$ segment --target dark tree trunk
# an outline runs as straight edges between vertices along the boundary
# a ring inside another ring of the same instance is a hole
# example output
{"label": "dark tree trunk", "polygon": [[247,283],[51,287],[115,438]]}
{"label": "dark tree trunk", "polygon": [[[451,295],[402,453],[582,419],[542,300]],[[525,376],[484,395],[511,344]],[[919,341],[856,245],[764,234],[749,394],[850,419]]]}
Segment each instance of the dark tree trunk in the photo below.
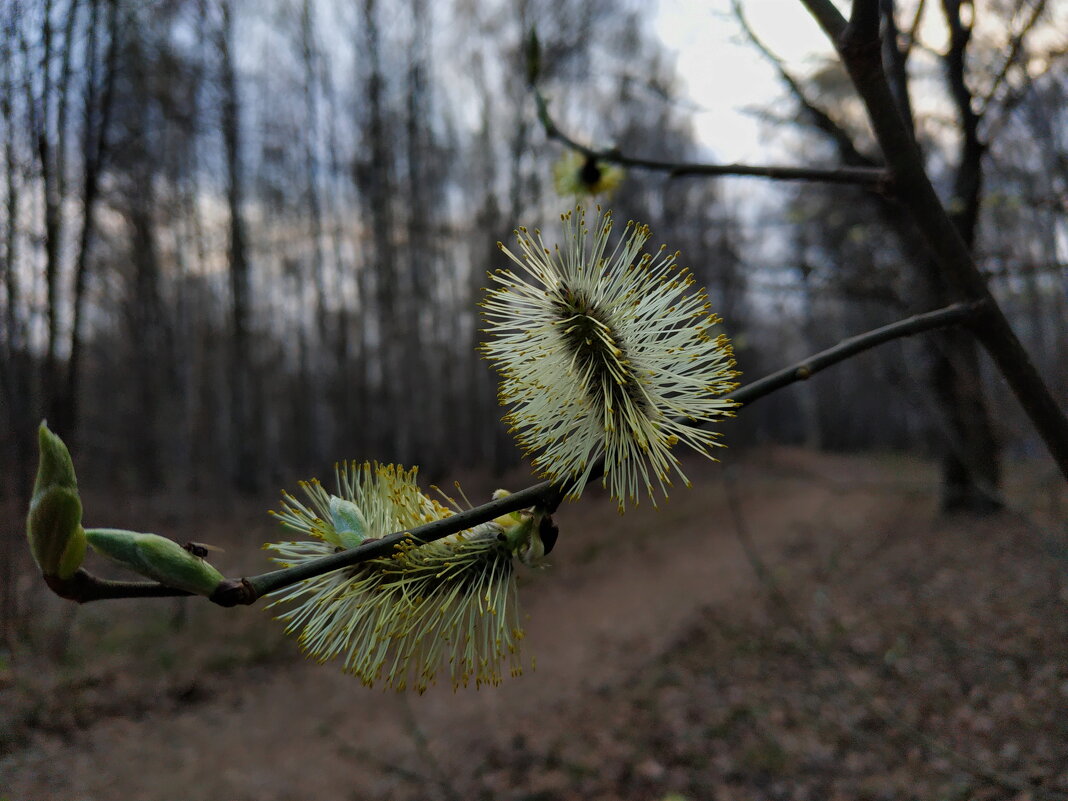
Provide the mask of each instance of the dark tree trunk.
{"label": "dark tree trunk", "polygon": [[[968,511],[987,513],[1002,507],[999,495],[1000,476],[999,449],[983,394],[977,342],[966,332],[954,329],[943,333],[935,342],[941,347],[933,366],[932,384],[956,412],[948,422],[953,440],[942,461],[942,508],[946,511]],[[961,23],[960,0],[942,0],[951,35],[950,46],[945,57],[945,71],[957,111],[961,145],[954,177],[953,197],[948,205],[950,218],[970,251],[974,254],[981,201],[984,147],[978,135],[979,118],[973,107],[973,99],[965,81],[967,49],[972,31]],[[943,305],[951,300],[949,291],[942,291],[936,305]],[[936,267],[932,264],[929,273],[936,274]]]}
{"label": "dark tree trunk", "polygon": [[82,150],[83,160],[82,189],[83,219],[75,265],[72,310],[73,316],[70,354],[65,375],[52,398],[50,416],[56,423],[58,431],[68,431],[73,440],[77,435],[81,366],[87,332],[85,328],[86,294],[90,269],[90,258],[95,230],[95,212],[100,192],[100,176],[104,165],[114,89],[118,43],[118,3],[109,3],[108,25],[109,41],[102,86],[98,86],[99,78],[96,56],[98,36],[97,23],[100,1],[92,0],[88,33],[86,61],[89,67],[84,105]]}
{"label": "dark tree trunk", "polygon": [[[163,483],[162,447],[159,439],[161,407],[160,399],[162,364],[166,350],[162,341],[163,325],[163,312],[160,294],[160,272],[156,234],[151,212],[155,205],[150,188],[154,177],[148,173],[139,184],[142,191],[133,190],[131,198],[133,202],[128,211],[131,242],[131,253],[134,270],[134,290],[130,311],[131,341],[134,349],[136,413],[135,425],[129,433],[137,467],[138,485],[143,492],[158,489]],[[151,163],[151,158],[146,158],[145,163]]]}
{"label": "dark tree trunk", "polygon": [[230,219],[228,252],[231,301],[231,367],[229,376],[231,428],[232,479],[236,488],[244,492],[255,492],[260,486],[261,467],[259,454],[261,433],[259,407],[253,380],[255,374],[250,332],[251,319],[250,270],[247,248],[247,236],[243,213],[244,197],[244,180],[241,155],[240,107],[233,53],[233,21],[232,4],[228,0],[221,5],[222,21],[219,42],[222,93],[222,126],[227,174],[227,199]]}
{"label": "dark tree trunk", "polygon": [[[986,513],[999,508],[998,490],[1000,477],[998,445],[984,399],[977,344],[970,333],[954,329],[932,334],[927,369],[927,381],[937,406],[942,438],[940,500],[942,511],[967,511]],[[944,0],[943,7],[951,29],[951,45],[945,58],[946,77],[958,111],[961,147],[955,172],[951,218],[973,252],[981,197],[983,149],[978,136],[978,118],[971,106],[972,99],[964,81],[966,48],[971,34],[960,25],[959,0]],[[915,126],[907,78],[908,52],[899,47],[893,0],[882,0],[883,36],[883,62],[889,84],[902,119],[914,137]],[[938,269],[917,239],[915,229],[898,209],[889,213],[908,253],[914,256],[918,290],[918,304],[924,309],[943,307],[954,300]]]}

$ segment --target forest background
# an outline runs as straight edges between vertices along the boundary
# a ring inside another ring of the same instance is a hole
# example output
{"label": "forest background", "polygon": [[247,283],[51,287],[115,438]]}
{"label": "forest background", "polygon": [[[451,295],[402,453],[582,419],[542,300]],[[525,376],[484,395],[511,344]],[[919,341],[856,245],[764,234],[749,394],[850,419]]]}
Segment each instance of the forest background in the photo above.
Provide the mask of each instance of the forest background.
{"label": "forest background", "polygon": [[[522,461],[499,420],[495,378],[475,352],[480,337],[477,305],[488,271],[503,265],[496,244],[519,223],[553,232],[557,215],[572,203],[553,189],[553,166],[567,149],[547,135],[529,84],[528,41],[535,28],[542,44],[538,85],[559,128],[580,142],[674,165],[716,159],[694,136],[694,103],[682,95],[672,56],[655,37],[647,4],[628,0],[487,2],[240,2],[236,0],[4,0],[0,46],[0,199],[0,495],[14,508],[24,508],[35,463],[35,426],[44,416],[71,446],[82,484],[91,490],[149,497],[274,499],[277,490],[347,457],[419,464],[425,479],[443,481],[457,471],[500,474]],[[1058,400],[1068,396],[1068,26],[1064,4],[999,0],[977,3],[882,3],[895,27],[883,60],[942,196],[1005,311]],[[725,190],[721,182],[762,180],[673,175],[669,170],[632,169],[608,201],[617,219],[646,221],[708,288],[745,376],[753,379],[850,335],[945,303],[944,288],[923,284],[919,238],[879,188],[810,182],[768,183],[762,192]],[[1006,465],[1047,457],[1017,406],[967,339],[949,335],[891,343],[836,371],[762,401],[724,428],[729,446],[794,445],[815,451],[900,453],[937,462],[929,477],[943,508],[989,512],[1001,499]],[[780,95],[753,103],[763,133],[794,165],[875,168],[882,159],[844,72],[831,57],[797,66],[780,63],[742,16],[726,8],[713,20],[765,57],[783,80]],[[7,652],[17,652],[41,599],[16,591],[32,568],[18,515],[2,519],[2,619]],[[687,79],[688,83],[730,81],[730,74]]]}

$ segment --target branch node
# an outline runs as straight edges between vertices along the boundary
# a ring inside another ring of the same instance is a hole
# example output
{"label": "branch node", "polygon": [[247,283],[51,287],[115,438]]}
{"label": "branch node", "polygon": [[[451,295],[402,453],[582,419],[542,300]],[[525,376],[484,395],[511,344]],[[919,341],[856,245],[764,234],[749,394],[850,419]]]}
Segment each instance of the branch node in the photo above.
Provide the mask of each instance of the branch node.
{"label": "branch node", "polygon": [[219,585],[208,599],[221,607],[231,607],[239,605],[251,605],[258,599],[259,595],[251,583],[245,578],[238,579],[228,578]]}
{"label": "branch node", "polygon": [[43,578],[48,587],[59,597],[79,603],[84,603],[87,599],[83,590],[88,575],[84,570],[80,569],[66,580],[54,575],[43,574]]}

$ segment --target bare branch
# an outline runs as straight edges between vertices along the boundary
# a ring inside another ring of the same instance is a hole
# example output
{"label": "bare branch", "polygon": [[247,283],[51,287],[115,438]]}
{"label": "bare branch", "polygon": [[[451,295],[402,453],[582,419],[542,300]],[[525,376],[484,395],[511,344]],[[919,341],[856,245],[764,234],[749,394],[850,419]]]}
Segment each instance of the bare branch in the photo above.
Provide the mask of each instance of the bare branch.
{"label": "bare branch", "polygon": [[834,45],[838,47],[842,35],[846,29],[848,23],[831,0],[801,0]]}
{"label": "bare branch", "polygon": [[66,599],[82,603],[98,600],[132,598],[190,596],[189,592],[165,586],[155,582],[116,581],[100,578],[80,568],[70,579],[63,579],[53,576],[44,576],[45,581],[56,594]]}
{"label": "bare branch", "polygon": [[907,60],[911,53],[912,48],[918,40],[918,32],[926,5],[925,0],[920,0],[916,7],[912,22],[909,28],[908,38],[905,49],[902,52],[903,58]]}
{"label": "bare branch", "polygon": [[589,158],[635,169],[644,169],[667,173],[671,177],[700,175],[709,176],[752,176],[784,181],[807,181],[842,184],[857,184],[871,186],[881,189],[887,184],[888,173],[884,170],[866,167],[847,167],[826,169],[783,166],[759,166],[736,164],[719,164],[670,162],[627,156],[614,149],[596,150],[576,141],[560,129],[549,113],[544,96],[535,87],[534,92],[539,118],[548,137],[558,141]]}
{"label": "bare branch", "polygon": [[966,81],[966,62],[972,34],[971,24],[965,24],[961,15],[961,0],[942,0],[943,12],[950,35],[949,46],[943,58],[946,78],[956,109],[961,137],[953,187],[954,209],[948,215],[959,231],[969,251],[973,248],[981,200],[982,161],[986,146],[980,139],[979,132],[980,117],[973,108],[973,95]]}
{"label": "bare branch", "polygon": [[[885,27],[882,39],[883,59],[889,83],[899,107],[902,117],[910,129],[911,134],[915,137],[915,123],[908,78],[908,61],[912,45],[912,40],[901,46],[898,27],[895,16],[896,12],[894,0],[883,0],[882,10]],[[918,14],[913,25],[919,20]],[[920,10],[924,7],[921,1]]]}
{"label": "bare branch", "polygon": [[812,356],[805,360],[764,377],[735,391],[729,395],[743,405],[748,405],[756,400],[797,381],[806,380],[816,373],[864,351],[893,340],[918,333],[974,320],[989,307],[986,303],[958,303],[941,309],[907,318],[847,339],[835,346]]}
{"label": "bare branch", "polygon": [[998,92],[1007,79],[1012,67],[1019,63],[1024,52],[1024,41],[1037,23],[1047,7],[1047,0],[1040,0],[1035,5],[1030,16],[1023,26],[1012,38],[1004,61],[1000,69],[986,94],[981,100],[979,106],[978,117],[983,118],[994,102]]}
{"label": "bare branch", "polygon": [[[405,541],[431,542],[491,520],[502,515],[531,507],[538,507],[552,513],[563,499],[562,491],[547,482],[542,482],[485,504],[407,531],[400,531],[345,551],[308,561],[300,565],[241,579],[226,579],[209,599],[222,606],[249,605],[264,595],[309,578],[391,554],[397,545]],[[727,394],[740,406],[744,406],[795,382],[806,380],[817,373],[864,351],[893,340],[938,328],[975,321],[988,307],[983,302],[961,303],[899,321],[850,338],[833,347]],[[100,579],[80,569],[71,580],[63,581],[51,577],[48,585],[62,597],[81,602],[112,598],[157,597],[190,594],[152,582],[114,582]],[[602,466],[595,465],[589,480],[601,477]]]}
{"label": "bare branch", "polygon": [[869,118],[892,173],[895,192],[926,240],[937,268],[957,297],[988,302],[991,308],[982,327],[973,327],[974,333],[993,359],[1064,475],[1068,478],[1068,420],[1036,369],[989,290],[960,233],[943,206],[926,172],[921,153],[900,116],[882,68],[878,42],[843,41],[839,38],[845,22],[829,0],[801,0],[832,39],[868,112]]}

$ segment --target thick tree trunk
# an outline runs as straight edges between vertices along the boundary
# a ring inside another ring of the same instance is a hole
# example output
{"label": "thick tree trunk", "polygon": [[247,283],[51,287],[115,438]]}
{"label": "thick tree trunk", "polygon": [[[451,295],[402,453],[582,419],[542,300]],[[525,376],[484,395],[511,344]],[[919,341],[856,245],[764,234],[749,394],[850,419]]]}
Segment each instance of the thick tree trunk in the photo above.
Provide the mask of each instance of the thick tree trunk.
{"label": "thick tree trunk", "polygon": [[[1001,507],[998,492],[1000,478],[999,449],[985,401],[981,379],[977,345],[970,333],[954,330],[935,333],[930,339],[927,381],[939,411],[944,446],[941,458],[940,499],[942,511],[967,511],[987,513]],[[954,177],[954,197],[949,207],[956,210],[950,216],[971,253],[974,249],[981,197],[983,149],[978,137],[978,118],[970,105],[972,99],[964,81],[966,49],[970,35],[961,25],[958,0],[944,0],[943,7],[951,29],[951,45],[945,58],[945,74],[958,111],[961,145]],[[893,0],[882,0],[883,40],[883,64],[895,103],[910,134],[915,137],[915,126],[907,79],[907,52],[899,48]],[[943,307],[955,300],[939,271],[919,242],[904,245],[915,257],[919,304],[923,309]],[[899,211],[891,211],[895,227],[903,240],[916,240],[915,229]]]}
{"label": "thick tree trunk", "polygon": [[378,325],[379,344],[376,355],[378,369],[372,374],[372,392],[367,416],[377,434],[376,447],[393,454],[393,458],[402,463],[411,463],[414,453],[410,426],[403,422],[403,410],[409,406],[412,393],[408,384],[411,376],[404,361],[405,347],[405,332],[412,321],[405,319],[403,278],[394,241],[394,210],[393,141],[387,116],[386,79],[383,66],[381,34],[376,0],[364,0],[361,11],[366,40],[364,67],[367,71],[365,86],[367,117],[362,123],[366,132],[367,150],[358,167],[356,177],[370,216],[374,260],[365,267],[373,270],[374,315]]}
{"label": "thick tree trunk", "polygon": [[[960,510],[987,513],[1002,507],[999,492],[1000,479],[999,448],[982,389],[977,342],[964,331],[946,331],[936,342],[943,348],[935,362],[933,381],[937,393],[941,393],[943,384],[952,388],[955,417],[951,422],[954,441],[943,459],[942,509],[946,511]],[[957,111],[961,139],[949,215],[970,252],[974,257],[982,193],[984,147],[979,137],[979,118],[973,106],[973,98],[965,80],[967,48],[972,32],[962,24],[960,0],[943,0],[943,8],[951,33],[950,47],[945,57],[946,76]],[[936,306],[943,305],[951,300],[947,286]],[[929,273],[939,272],[932,264]]]}

